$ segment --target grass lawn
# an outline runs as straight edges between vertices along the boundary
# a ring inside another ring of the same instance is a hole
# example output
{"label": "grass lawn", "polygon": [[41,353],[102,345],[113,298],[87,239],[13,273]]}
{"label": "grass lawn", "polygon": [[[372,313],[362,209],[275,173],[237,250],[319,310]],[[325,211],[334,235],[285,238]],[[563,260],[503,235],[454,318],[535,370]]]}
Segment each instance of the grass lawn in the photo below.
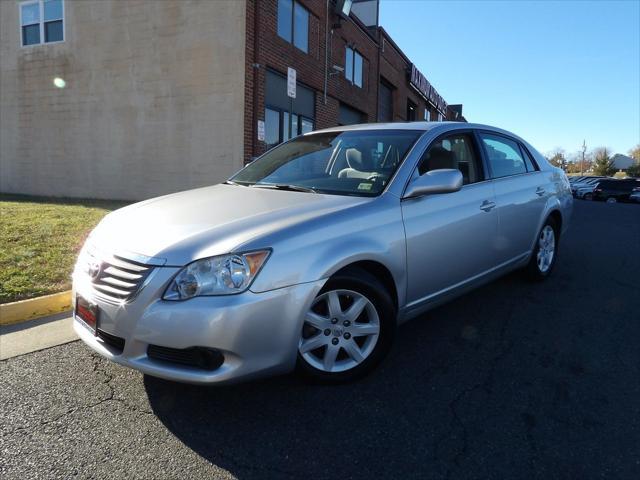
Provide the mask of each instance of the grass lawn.
{"label": "grass lawn", "polygon": [[77,254],[88,234],[104,215],[127,204],[125,202],[47,198],[0,194],[0,303],[4,303],[36,297],[68,290],[71,285],[71,275]]}

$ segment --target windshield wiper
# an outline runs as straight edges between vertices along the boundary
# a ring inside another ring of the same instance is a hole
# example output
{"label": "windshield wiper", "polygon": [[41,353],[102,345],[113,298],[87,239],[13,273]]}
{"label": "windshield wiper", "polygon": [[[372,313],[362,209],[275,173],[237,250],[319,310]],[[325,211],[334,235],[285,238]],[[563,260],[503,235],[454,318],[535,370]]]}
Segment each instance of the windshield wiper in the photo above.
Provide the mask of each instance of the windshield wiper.
{"label": "windshield wiper", "polygon": [[282,190],[295,191],[310,193],[318,193],[314,188],[290,184],[254,184],[253,187],[262,188],[269,188]]}

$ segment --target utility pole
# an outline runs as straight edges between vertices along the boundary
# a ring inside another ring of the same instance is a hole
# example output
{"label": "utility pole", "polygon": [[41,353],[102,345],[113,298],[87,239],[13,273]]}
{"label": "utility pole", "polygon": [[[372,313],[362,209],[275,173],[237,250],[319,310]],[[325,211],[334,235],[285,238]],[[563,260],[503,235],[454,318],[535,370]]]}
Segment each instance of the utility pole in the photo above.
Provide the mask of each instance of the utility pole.
{"label": "utility pole", "polygon": [[581,165],[580,174],[583,175],[583,171],[585,159],[585,155],[587,147],[586,144],[586,140],[583,140],[582,150],[582,154]]}

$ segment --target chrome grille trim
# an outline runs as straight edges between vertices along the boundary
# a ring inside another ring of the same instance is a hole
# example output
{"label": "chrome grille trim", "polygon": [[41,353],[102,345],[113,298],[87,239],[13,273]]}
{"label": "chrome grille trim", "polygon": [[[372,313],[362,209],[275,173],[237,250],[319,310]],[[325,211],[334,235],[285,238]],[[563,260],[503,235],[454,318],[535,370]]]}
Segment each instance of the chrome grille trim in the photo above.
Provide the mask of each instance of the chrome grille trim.
{"label": "chrome grille trim", "polygon": [[101,267],[99,273],[92,281],[93,288],[102,296],[117,302],[126,302],[132,300],[142,287],[154,267],[127,259],[120,256],[113,255],[106,259],[101,260]]}

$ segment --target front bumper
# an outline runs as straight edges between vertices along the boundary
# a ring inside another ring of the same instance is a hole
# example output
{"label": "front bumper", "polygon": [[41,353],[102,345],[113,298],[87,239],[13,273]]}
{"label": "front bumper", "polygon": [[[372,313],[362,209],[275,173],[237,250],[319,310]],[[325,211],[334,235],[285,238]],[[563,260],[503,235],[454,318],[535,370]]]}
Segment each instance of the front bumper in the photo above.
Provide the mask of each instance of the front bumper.
{"label": "front bumper", "polygon": [[[176,381],[201,384],[225,383],[254,377],[291,371],[295,366],[298,344],[304,316],[325,281],[321,280],[260,293],[248,291],[241,294],[224,296],[198,297],[183,301],[165,301],[160,298],[168,283],[179,269],[162,267],[153,270],[148,283],[131,302],[118,304],[106,300],[93,290],[90,283],[79,277],[74,278],[73,301],[78,293],[100,307],[99,329],[107,334],[123,338],[125,343],[121,352],[93,334],[79,319],[74,319],[74,329],[81,339],[96,352],[112,361],[133,368],[150,375]],[[220,351],[225,356],[222,365],[213,371],[156,360],[146,355],[149,345],[181,349],[204,347]]]}

